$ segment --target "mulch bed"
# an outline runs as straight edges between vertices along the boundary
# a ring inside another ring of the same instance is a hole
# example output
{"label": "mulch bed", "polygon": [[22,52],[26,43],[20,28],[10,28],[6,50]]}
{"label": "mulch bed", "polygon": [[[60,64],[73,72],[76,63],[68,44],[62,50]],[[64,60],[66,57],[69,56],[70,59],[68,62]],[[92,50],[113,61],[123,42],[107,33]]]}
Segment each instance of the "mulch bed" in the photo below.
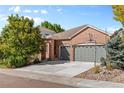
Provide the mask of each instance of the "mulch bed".
{"label": "mulch bed", "polygon": [[94,73],[93,70],[94,68],[89,69],[89,70],[79,74],[80,75],[78,75],[74,77],[87,79],[94,80],[98,80],[111,81],[112,79],[113,78],[114,78],[122,74],[123,71],[124,73],[124,71],[117,69],[107,70],[106,68],[100,67],[100,72],[98,73]]}

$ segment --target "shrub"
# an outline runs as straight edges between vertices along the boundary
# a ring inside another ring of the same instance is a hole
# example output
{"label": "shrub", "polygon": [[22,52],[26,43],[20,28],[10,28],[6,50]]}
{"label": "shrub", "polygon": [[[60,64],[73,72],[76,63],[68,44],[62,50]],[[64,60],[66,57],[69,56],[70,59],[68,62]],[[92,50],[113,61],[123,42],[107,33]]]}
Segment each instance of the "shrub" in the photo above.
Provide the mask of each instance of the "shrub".
{"label": "shrub", "polygon": [[40,63],[40,59],[38,58],[39,56],[40,55],[37,54],[33,55],[29,57],[28,57],[27,61],[27,65],[37,64]]}
{"label": "shrub", "polygon": [[14,66],[17,67],[21,67],[26,65],[27,63],[26,57],[22,56],[17,56],[16,55],[15,60]]}
{"label": "shrub", "polygon": [[[8,22],[1,33],[0,42],[1,46],[0,44],[0,60],[4,60],[2,61],[6,63],[4,64],[8,67],[12,68],[25,66],[28,62],[28,60],[26,59],[30,58],[31,55],[34,55],[40,52],[41,52],[43,45],[44,45],[43,42],[43,38],[42,40],[41,35],[39,29],[39,28],[34,26],[34,22],[33,19],[25,18],[24,16],[14,15],[16,16],[13,15],[9,16],[8,15],[8,20],[7,20]],[[42,44],[42,47],[41,46]]]}
{"label": "shrub", "polygon": [[39,59],[37,58],[36,58],[33,63],[36,64],[40,63]]}
{"label": "shrub", "polygon": [[92,73],[93,73],[97,74],[101,72],[100,66],[94,66],[96,67],[92,68]]}
{"label": "shrub", "polygon": [[111,71],[113,68],[112,64],[110,63],[108,63],[106,67],[106,69]]}
{"label": "shrub", "polygon": [[[1,66],[2,65],[4,65],[9,68],[12,68],[12,66],[14,63],[13,62],[15,61],[11,61],[12,59],[12,57],[9,57],[1,60],[2,62]],[[11,59],[10,60],[10,58],[11,58]]]}
{"label": "shrub", "polygon": [[117,61],[115,62],[116,61],[112,61],[111,64],[113,68],[118,69],[123,69],[124,71],[124,65],[119,63],[122,63]]}
{"label": "shrub", "polygon": [[1,60],[0,63],[0,68],[6,68],[7,66],[7,64]]}
{"label": "shrub", "polygon": [[101,57],[100,60],[101,64],[99,65],[104,66],[108,65],[106,63],[106,59],[103,57]]}
{"label": "shrub", "polygon": [[15,68],[25,66],[27,63],[26,58],[22,56],[10,56],[7,58],[2,60],[3,62],[4,64],[5,62],[6,67],[11,68]]}

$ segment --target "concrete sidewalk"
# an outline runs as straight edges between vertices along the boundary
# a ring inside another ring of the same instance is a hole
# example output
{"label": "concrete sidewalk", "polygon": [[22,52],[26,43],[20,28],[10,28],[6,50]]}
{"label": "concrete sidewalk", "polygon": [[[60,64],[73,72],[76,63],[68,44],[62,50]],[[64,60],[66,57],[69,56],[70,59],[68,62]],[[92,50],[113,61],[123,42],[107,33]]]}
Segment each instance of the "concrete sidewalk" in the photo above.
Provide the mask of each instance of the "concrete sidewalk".
{"label": "concrete sidewalk", "polygon": [[13,76],[17,76],[20,77],[33,79],[38,80],[51,82],[55,83],[62,84],[74,87],[85,88],[123,88],[124,86],[124,84],[119,83],[115,83],[111,82],[103,81],[89,80],[78,78],[65,77],[52,75],[40,74],[30,72],[20,71],[10,69],[6,70],[8,69],[0,69],[0,73]]}

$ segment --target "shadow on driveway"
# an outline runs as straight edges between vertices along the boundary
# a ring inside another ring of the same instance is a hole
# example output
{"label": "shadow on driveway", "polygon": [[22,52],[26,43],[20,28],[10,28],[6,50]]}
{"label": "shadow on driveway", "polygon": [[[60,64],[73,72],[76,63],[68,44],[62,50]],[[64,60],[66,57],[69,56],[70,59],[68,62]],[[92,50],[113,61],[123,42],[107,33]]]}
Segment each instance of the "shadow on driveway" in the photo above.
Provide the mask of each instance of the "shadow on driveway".
{"label": "shadow on driveway", "polygon": [[53,65],[60,64],[69,63],[71,61],[44,61],[38,64],[34,64],[37,65]]}

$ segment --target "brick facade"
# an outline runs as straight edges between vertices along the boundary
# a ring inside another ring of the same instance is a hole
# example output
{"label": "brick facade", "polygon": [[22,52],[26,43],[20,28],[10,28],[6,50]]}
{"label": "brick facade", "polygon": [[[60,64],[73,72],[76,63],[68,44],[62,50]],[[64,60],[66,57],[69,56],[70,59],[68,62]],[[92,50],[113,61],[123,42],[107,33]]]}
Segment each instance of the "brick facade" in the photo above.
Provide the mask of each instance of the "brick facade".
{"label": "brick facade", "polygon": [[97,45],[98,44],[103,44],[101,45],[107,44],[105,43],[109,40],[110,36],[106,34],[95,29],[88,27],[90,28],[83,29],[83,31],[81,31],[75,35],[70,39],[64,40],[50,40],[46,41],[49,42],[49,51],[47,51],[46,56],[47,57],[48,57],[53,60],[55,59],[59,59],[59,55],[60,51],[59,47],[64,46],[65,46],[69,45],[70,47],[70,60],[72,61],[74,57],[73,58],[74,54],[74,51],[72,46],[74,45],[81,44],[90,43],[88,42],[95,41]]}

